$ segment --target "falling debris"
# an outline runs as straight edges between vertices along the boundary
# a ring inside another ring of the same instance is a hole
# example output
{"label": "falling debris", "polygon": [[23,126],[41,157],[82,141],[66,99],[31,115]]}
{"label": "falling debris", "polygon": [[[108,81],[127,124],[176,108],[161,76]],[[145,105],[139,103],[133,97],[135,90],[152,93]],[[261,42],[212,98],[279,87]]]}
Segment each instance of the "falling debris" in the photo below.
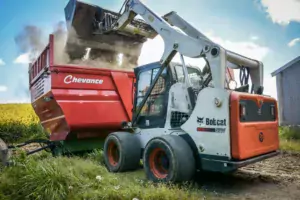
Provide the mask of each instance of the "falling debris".
{"label": "falling debris", "polygon": [[[111,52],[88,47],[84,49],[83,48],[81,53],[79,46],[84,46],[76,37],[75,29],[73,32],[69,30],[67,32],[65,22],[61,21],[55,24],[54,29],[52,33],[50,33],[54,35],[54,63],[57,65],[78,65],[88,67],[116,69],[128,70],[131,71],[137,64],[136,62],[132,62],[125,56],[121,53],[111,51]],[[21,54],[29,54],[29,61],[34,62],[46,46],[45,42],[48,34],[44,33],[41,28],[33,25],[26,25],[19,34],[15,35],[15,41]],[[97,42],[89,41],[89,44],[94,47],[97,46]],[[119,44],[114,46],[117,50]],[[66,46],[68,41],[71,45]]]}
{"label": "falling debris", "polygon": [[66,51],[65,52],[65,47],[67,39],[67,31],[65,28],[65,22],[61,21],[55,25],[54,30],[52,34],[54,35],[54,63],[57,64],[66,64],[70,62],[70,58]]}

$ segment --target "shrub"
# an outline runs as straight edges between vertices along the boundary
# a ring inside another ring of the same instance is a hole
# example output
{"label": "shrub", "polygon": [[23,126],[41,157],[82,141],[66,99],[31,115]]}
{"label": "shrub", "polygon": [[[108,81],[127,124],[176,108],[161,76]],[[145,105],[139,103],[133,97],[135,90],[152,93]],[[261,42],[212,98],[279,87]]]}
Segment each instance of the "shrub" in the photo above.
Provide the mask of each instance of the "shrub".
{"label": "shrub", "polygon": [[4,141],[9,143],[18,142],[23,142],[26,140],[31,139],[42,138],[46,138],[47,134],[43,129],[39,122],[39,120],[35,113],[30,104],[2,104],[0,107],[0,111],[1,115],[0,118],[0,136]]}
{"label": "shrub", "polygon": [[284,127],[280,127],[280,137],[285,139],[292,140],[300,140],[300,127],[298,126],[282,126]]}

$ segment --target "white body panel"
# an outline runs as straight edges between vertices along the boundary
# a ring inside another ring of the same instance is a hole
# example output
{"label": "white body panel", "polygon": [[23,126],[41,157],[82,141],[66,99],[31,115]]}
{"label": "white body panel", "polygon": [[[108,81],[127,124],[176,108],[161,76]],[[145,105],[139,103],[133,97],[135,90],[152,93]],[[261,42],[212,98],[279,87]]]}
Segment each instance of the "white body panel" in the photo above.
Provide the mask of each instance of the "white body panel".
{"label": "white body panel", "polygon": [[165,126],[166,129],[171,129],[171,123],[170,125],[171,119],[171,113],[172,111],[176,111],[185,113],[190,114],[191,112],[191,105],[188,93],[187,94],[187,89],[184,83],[176,83],[172,85],[169,91],[168,104],[167,114]]}
{"label": "white body panel", "polygon": [[139,138],[141,146],[141,148],[145,148],[145,147],[149,141],[150,140],[155,137],[158,137],[164,135],[178,135],[186,133],[180,129],[174,130],[169,129],[165,128],[153,128],[151,129],[137,129],[135,132],[135,136]]}
{"label": "white body panel", "polygon": [[[211,155],[231,157],[230,148],[230,132],[229,99],[230,95],[229,91],[213,88],[205,88],[199,92],[196,105],[190,117],[186,123],[181,126],[182,130],[189,134],[195,142],[198,149],[199,153]],[[207,125],[205,121],[210,119],[211,120],[215,119],[216,124],[218,122],[222,123],[222,121],[216,121],[219,120],[225,120],[226,124],[224,125]],[[200,128],[216,128],[216,132],[205,132],[197,131],[198,126]],[[217,107],[215,103],[215,98],[218,98],[221,103],[221,107]],[[198,123],[198,117],[203,119],[202,123]]]}
{"label": "white body panel", "polygon": [[139,129],[135,130],[135,134],[139,139],[141,143],[141,147],[143,148],[147,145],[148,141],[155,137],[158,137],[164,135],[172,134],[176,135],[185,134],[185,132],[179,127],[175,129],[172,129],[170,125],[171,117],[171,112],[173,111],[177,111],[186,113],[190,113],[192,111],[187,108],[190,104],[190,102],[186,87],[183,83],[176,83],[171,86],[171,87],[169,91],[169,96],[166,121],[165,126],[165,128],[159,128]]}
{"label": "white body panel", "polygon": [[[180,135],[181,134],[189,134],[195,143],[197,147],[199,154],[213,155],[218,156],[223,156],[231,158],[230,147],[230,127],[229,104],[230,93],[228,91],[214,88],[204,88],[198,95],[196,105],[189,118],[182,126],[174,129],[171,128],[170,124],[172,111],[176,111],[183,112],[188,114],[190,112],[187,106],[190,102],[184,84],[180,83],[176,83],[171,88],[169,94],[169,101],[165,128],[137,129],[135,133],[141,142],[142,149],[145,147],[150,139],[163,135],[172,134]],[[216,122],[226,123],[221,125],[207,125],[205,121],[209,119],[212,120],[215,118]],[[201,128],[215,128],[216,132],[204,131],[198,131],[199,126]],[[221,106],[217,107],[215,103],[215,98],[218,98],[221,103]],[[203,123],[199,123],[198,118],[203,118]],[[216,121],[221,120],[223,121]]]}

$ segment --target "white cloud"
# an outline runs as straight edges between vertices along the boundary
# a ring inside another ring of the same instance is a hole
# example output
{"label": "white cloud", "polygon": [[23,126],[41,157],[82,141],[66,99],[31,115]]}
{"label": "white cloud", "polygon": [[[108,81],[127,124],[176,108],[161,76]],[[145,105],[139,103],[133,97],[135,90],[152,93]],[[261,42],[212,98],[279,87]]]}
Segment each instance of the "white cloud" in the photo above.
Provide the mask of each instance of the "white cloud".
{"label": "white cloud", "polygon": [[[224,40],[223,38],[215,36],[212,31],[205,33],[211,40],[222,46],[227,49],[248,57],[255,59],[262,60],[269,53],[270,49],[267,47],[259,45],[256,43],[252,41],[243,41],[239,42],[227,40]],[[158,35],[155,39],[147,41],[144,45],[142,49],[141,55],[139,59],[139,65],[146,64],[150,62],[159,61],[163,53],[164,48],[164,44],[163,39],[159,36]]]}
{"label": "white cloud", "polygon": [[256,40],[260,39],[256,36],[251,36],[250,40],[251,39],[252,40]]}
{"label": "white cloud", "polygon": [[29,54],[30,53],[26,53],[19,55],[14,61],[14,63],[23,64],[29,64],[30,63]]}
{"label": "white cloud", "polygon": [[2,66],[6,64],[0,57],[0,66]]}
{"label": "white cloud", "polygon": [[158,61],[159,61],[163,53],[164,48],[164,44],[163,39],[159,36],[157,36],[157,37],[144,43],[138,62],[139,65],[143,65],[151,62]]}
{"label": "white cloud", "polygon": [[1,85],[0,86],[0,92],[6,92],[8,90],[7,86]]}
{"label": "white cloud", "polygon": [[298,0],[261,0],[261,2],[269,16],[275,24],[276,23],[286,25],[290,23],[291,21],[300,22],[300,1]]}
{"label": "white cloud", "polygon": [[[300,38],[296,38],[292,40],[288,43],[289,48],[290,47],[292,47],[296,45],[296,43],[300,43]],[[300,12],[300,11],[299,10],[299,12]]]}
{"label": "white cloud", "polygon": [[274,98],[277,99],[277,92],[276,81],[276,77],[266,77],[265,75],[264,80],[264,94],[269,95]]}
{"label": "white cloud", "polygon": [[213,32],[208,32],[206,35],[213,41],[217,43],[225,48],[229,50],[248,57],[259,60],[263,60],[265,56],[269,53],[270,49],[268,47],[262,46],[252,41],[241,41],[237,42],[235,41],[225,40],[221,38],[214,35]]}
{"label": "white cloud", "polygon": [[18,99],[2,99],[0,100],[0,104],[4,104],[19,103],[23,103],[21,104],[26,103],[31,103],[31,100],[28,98],[22,98]]}

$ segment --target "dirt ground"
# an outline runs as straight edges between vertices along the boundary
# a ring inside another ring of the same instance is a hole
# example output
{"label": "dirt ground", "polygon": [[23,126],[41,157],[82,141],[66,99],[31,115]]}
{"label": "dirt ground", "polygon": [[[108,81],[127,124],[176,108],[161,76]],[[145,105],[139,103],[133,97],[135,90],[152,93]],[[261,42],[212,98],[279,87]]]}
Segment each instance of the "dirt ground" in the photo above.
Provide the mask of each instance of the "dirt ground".
{"label": "dirt ground", "polygon": [[282,153],[276,157],[242,168],[232,175],[208,174],[204,175],[201,180],[199,178],[199,187],[213,193],[216,199],[233,199],[248,200],[253,199],[266,200],[270,199],[275,200],[300,200],[300,153]]}

